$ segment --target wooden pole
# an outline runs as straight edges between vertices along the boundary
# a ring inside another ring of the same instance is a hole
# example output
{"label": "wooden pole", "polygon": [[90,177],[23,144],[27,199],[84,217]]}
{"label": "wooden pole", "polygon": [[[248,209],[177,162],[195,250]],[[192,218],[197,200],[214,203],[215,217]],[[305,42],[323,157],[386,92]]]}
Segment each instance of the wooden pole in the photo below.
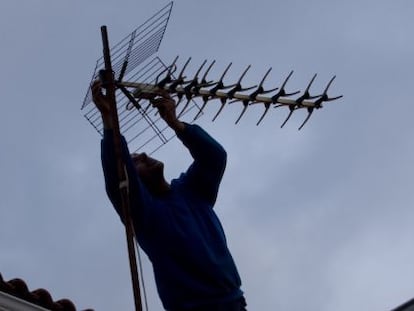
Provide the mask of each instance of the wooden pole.
{"label": "wooden pole", "polygon": [[115,90],[116,90],[114,74],[112,68],[109,44],[107,30],[106,26],[102,26],[101,30],[103,46],[103,54],[105,66],[105,70],[102,72],[101,79],[107,95],[111,102],[111,112],[110,114],[113,119],[113,133],[115,153],[117,164],[117,169],[121,199],[127,243],[129,257],[130,269],[132,281],[135,305],[136,311],[142,311],[142,305],[138,271],[134,240],[134,232],[129,201],[128,177],[122,157],[121,137],[116,102]]}

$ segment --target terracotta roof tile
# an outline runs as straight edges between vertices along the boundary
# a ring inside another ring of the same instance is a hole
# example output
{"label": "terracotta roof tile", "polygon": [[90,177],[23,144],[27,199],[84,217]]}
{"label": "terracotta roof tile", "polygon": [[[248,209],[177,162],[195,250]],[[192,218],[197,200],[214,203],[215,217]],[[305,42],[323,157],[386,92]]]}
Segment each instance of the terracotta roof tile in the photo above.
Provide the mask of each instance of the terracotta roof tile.
{"label": "terracotta roof tile", "polygon": [[[23,280],[18,278],[12,279],[8,281],[5,281],[0,272],[0,291],[5,293],[16,297],[39,306],[52,311],[78,311],[73,303],[73,302],[68,299],[62,299],[54,301],[51,295],[47,290],[42,288],[31,291]],[[82,311],[93,311],[93,309],[86,309]]]}

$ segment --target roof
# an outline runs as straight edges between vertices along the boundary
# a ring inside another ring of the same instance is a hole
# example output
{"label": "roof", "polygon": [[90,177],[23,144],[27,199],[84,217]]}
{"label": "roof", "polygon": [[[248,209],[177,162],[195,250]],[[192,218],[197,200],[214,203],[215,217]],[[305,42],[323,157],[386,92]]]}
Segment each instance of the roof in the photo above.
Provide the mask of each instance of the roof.
{"label": "roof", "polygon": [[402,305],[398,307],[397,308],[392,310],[393,311],[414,311],[414,298],[413,298]]}
{"label": "roof", "polygon": [[[24,280],[18,278],[12,279],[8,281],[5,281],[0,272],[0,292],[2,292],[20,299],[33,304],[41,307],[48,310],[55,311],[77,311],[76,307],[71,300],[65,298],[55,301],[52,297],[50,293],[45,289],[41,288],[31,291],[30,291]],[[82,311],[94,311],[91,309],[86,309]]]}

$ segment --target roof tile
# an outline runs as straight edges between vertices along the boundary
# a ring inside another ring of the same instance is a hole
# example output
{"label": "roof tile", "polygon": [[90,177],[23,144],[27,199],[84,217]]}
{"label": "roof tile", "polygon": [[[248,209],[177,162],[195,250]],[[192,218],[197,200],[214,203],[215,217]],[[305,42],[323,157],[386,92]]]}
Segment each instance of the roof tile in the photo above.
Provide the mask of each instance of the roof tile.
{"label": "roof tile", "polygon": [[[31,291],[28,288],[27,284],[21,279],[17,278],[5,281],[0,272],[0,291],[37,305],[46,309],[53,311],[77,311],[76,307],[71,300],[67,299],[62,299],[54,301],[51,295],[47,290],[42,288]],[[93,311],[93,309],[86,309],[82,311]]]}

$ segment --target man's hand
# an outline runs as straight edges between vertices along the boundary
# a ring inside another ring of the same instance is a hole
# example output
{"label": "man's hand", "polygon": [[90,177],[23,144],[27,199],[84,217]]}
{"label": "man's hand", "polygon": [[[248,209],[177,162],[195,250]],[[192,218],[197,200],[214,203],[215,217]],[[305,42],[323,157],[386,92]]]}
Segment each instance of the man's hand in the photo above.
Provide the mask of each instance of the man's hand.
{"label": "man's hand", "polygon": [[151,104],[158,109],[160,115],[171,128],[176,131],[180,131],[184,130],[185,124],[178,120],[176,113],[176,103],[172,98],[167,91],[161,91],[159,96],[151,100]]}
{"label": "man's hand", "polygon": [[101,81],[98,80],[94,81],[91,87],[92,95],[93,100],[97,108],[100,112],[103,120],[104,128],[108,128],[108,129],[113,127],[112,123],[111,112],[111,104],[112,106],[111,100],[108,96],[103,94],[102,90],[102,86]]}
{"label": "man's hand", "polygon": [[96,106],[101,113],[102,115],[109,114],[111,109],[110,107],[111,103],[109,98],[105,95],[103,94],[102,89],[102,85],[100,81],[99,80],[95,80],[92,85],[91,87],[92,95],[93,100]]}

